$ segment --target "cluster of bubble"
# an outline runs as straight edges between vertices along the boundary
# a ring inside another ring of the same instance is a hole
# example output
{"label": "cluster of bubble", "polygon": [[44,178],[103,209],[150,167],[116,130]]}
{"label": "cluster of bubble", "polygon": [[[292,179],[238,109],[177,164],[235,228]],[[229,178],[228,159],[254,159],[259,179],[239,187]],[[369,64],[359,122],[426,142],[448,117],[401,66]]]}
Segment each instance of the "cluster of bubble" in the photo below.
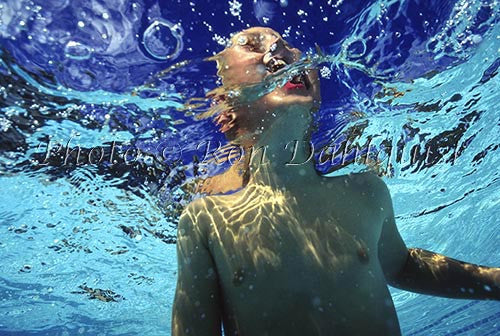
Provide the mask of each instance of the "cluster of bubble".
{"label": "cluster of bubble", "polygon": [[[430,39],[427,48],[434,53],[437,54],[436,58],[448,55],[464,58],[468,57],[466,50],[467,46],[479,44],[482,40],[481,36],[472,32],[471,28],[477,25],[480,19],[482,9],[490,8],[492,13],[498,12],[498,2],[493,0],[491,1],[480,1],[460,0],[454,7],[450,16],[446,23],[441,30]],[[494,16],[492,16],[480,25],[485,24],[494,25]]]}
{"label": "cluster of bubble", "polygon": [[240,17],[242,9],[242,4],[236,0],[229,0],[228,2],[230,14],[237,17]]}

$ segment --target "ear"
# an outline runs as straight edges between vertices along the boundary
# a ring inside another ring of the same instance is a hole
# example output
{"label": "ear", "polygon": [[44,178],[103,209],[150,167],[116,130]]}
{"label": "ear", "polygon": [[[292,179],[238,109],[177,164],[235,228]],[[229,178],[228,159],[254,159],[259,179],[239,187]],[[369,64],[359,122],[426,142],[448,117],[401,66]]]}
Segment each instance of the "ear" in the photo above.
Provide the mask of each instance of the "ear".
{"label": "ear", "polygon": [[224,111],[217,115],[214,119],[214,121],[219,128],[220,131],[224,133],[228,132],[236,126],[236,115],[234,112],[230,111]]}

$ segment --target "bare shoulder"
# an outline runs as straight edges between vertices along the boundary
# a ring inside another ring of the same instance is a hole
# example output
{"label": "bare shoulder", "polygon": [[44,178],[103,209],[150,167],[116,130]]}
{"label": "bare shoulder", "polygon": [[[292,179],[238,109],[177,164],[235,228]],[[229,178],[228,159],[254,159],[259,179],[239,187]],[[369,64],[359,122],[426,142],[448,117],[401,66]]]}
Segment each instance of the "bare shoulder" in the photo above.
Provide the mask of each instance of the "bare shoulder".
{"label": "bare shoulder", "polygon": [[376,208],[382,211],[384,218],[393,218],[394,214],[393,211],[393,207],[391,195],[388,187],[384,180],[376,174],[372,172],[368,172],[360,174],[360,179],[362,180],[362,184],[365,191],[370,200]]}
{"label": "bare shoulder", "polygon": [[179,240],[182,237],[189,237],[189,239],[193,239],[200,240],[203,242],[207,242],[207,228],[208,224],[206,218],[208,217],[208,213],[206,213],[206,208],[207,208],[203,199],[196,199],[192,201],[185,207],[180,216],[177,228],[177,236]]}
{"label": "bare shoulder", "polygon": [[202,198],[198,198],[191,201],[184,209],[181,214],[181,218],[183,218],[195,216],[200,213],[204,211],[204,203]]}
{"label": "bare shoulder", "polygon": [[361,181],[361,183],[364,188],[375,196],[381,197],[385,197],[389,196],[389,190],[386,184],[381,177],[374,173],[370,171],[367,172],[359,173],[359,178]]}
{"label": "bare shoulder", "polygon": [[390,193],[389,189],[387,185],[381,177],[374,173],[369,171],[369,172],[360,173],[361,187],[369,198],[378,206],[382,208],[387,209],[392,208],[392,202]]}
{"label": "bare shoulder", "polygon": [[387,186],[383,179],[376,174],[370,171],[358,173],[352,173],[345,175],[334,177],[337,181],[341,183],[351,190],[356,191],[369,196],[376,197],[386,197],[390,194]]}
{"label": "bare shoulder", "polygon": [[180,217],[186,216],[190,217],[195,216],[200,216],[209,214],[216,209],[220,208],[224,202],[220,198],[225,196],[205,196],[207,197],[198,198],[190,202],[184,209]]}
{"label": "bare shoulder", "polygon": [[193,228],[191,227],[196,227],[196,231],[200,234],[203,240],[206,240],[209,235],[211,225],[216,224],[214,221],[221,216],[224,210],[227,206],[229,196],[208,196],[196,199],[190,202],[184,209],[181,214],[178,227],[184,230]]}
{"label": "bare shoulder", "polygon": [[[348,195],[357,201],[362,202],[365,207],[377,210],[377,211],[381,208],[389,208],[392,204],[390,193],[386,183],[376,174],[370,171],[359,173],[352,173],[335,177],[336,183],[340,186],[345,189]],[[332,188],[333,193],[337,191]]]}

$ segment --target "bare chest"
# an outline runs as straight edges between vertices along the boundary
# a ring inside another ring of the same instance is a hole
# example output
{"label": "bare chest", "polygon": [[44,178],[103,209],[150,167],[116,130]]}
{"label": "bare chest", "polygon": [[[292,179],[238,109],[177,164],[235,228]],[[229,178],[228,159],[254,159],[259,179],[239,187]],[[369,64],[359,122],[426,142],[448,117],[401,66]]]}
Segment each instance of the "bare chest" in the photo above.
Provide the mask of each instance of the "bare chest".
{"label": "bare chest", "polygon": [[[280,321],[301,307],[300,316],[310,315],[311,325],[320,325],[327,330],[332,330],[341,324],[350,325],[354,316],[370,316],[374,319],[387,320],[389,316],[395,319],[394,310],[378,260],[377,243],[381,228],[381,216],[372,200],[359,193],[337,188],[335,193],[324,193],[306,200],[299,200],[284,194],[264,190],[228,200],[223,204],[213,204],[209,237],[209,246],[216,265],[223,295],[227,318],[236,324],[249,319],[245,329],[257,325],[264,326],[268,320],[269,327]],[[391,304],[383,306],[386,301]]]}
{"label": "bare chest", "polygon": [[319,273],[333,280],[342,275],[351,275],[357,271],[357,266],[370,265],[377,260],[376,249],[380,229],[380,218],[368,207],[363,206],[362,201],[345,197],[330,197],[330,204],[327,197],[318,197],[306,202],[276,194],[259,195],[239,201],[235,206],[226,207],[213,218],[214,224],[210,227],[209,244],[222,280],[227,284],[238,285],[260,276],[286,279],[295,276],[301,276],[312,281]]}

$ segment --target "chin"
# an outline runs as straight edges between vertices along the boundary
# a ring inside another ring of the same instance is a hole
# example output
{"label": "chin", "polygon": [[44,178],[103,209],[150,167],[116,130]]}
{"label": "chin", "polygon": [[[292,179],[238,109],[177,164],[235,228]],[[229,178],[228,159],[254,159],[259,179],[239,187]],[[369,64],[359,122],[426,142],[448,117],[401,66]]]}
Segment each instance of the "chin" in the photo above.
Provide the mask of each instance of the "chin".
{"label": "chin", "polygon": [[298,86],[291,86],[288,82],[285,86],[278,89],[278,96],[281,97],[281,103],[283,106],[292,105],[299,106],[310,109],[315,108],[319,108],[320,101],[320,97],[319,82],[315,73],[306,76],[307,80],[306,85]]}
{"label": "chin", "polygon": [[280,109],[290,107],[301,107],[305,109],[312,109],[320,100],[315,98],[313,94],[304,90],[292,90],[280,89],[270,95],[269,104],[275,109]]}
{"label": "chin", "polygon": [[313,99],[312,97],[296,96],[290,96],[285,98],[283,102],[283,106],[298,107],[306,109],[308,109],[312,108],[313,104]]}

